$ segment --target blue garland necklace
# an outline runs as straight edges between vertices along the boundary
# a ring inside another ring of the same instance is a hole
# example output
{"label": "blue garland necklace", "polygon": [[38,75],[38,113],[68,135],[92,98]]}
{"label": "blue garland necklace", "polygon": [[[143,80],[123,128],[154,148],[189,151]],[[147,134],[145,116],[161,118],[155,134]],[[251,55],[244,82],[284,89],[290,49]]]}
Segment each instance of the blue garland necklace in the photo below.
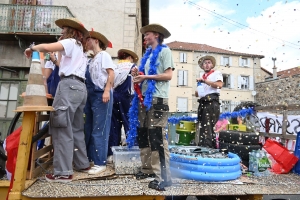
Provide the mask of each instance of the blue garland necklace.
{"label": "blue garland necklace", "polygon": [[[129,148],[131,148],[135,143],[137,135],[137,127],[139,127],[138,115],[138,111],[139,101],[137,93],[135,91],[134,96],[134,97],[132,101],[132,106],[130,107],[128,115],[129,115],[129,131],[127,135],[127,143]],[[145,66],[147,61],[152,53],[152,55],[150,59],[150,64],[149,68],[148,75],[156,75],[157,73],[157,68],[160,64],[161,63],[157,62],[159,54],[160,53],[162,49],[168,47],[165,45],[159,45],[153,50],[153,52],[151,47],[147,48],[146,52],[143,57],[140,64],[139,71],[144,73],[145,75]],[[156,81],[152,79],[148,79],[147,81],[146,79],[148,86],[146,92],[145,90],[144,106],[146,107],[146,111],[150,110],[150,109],[152,105],[153,95],[155,91],[155,87]],[[143,82],[139,85],[142,86]]]}

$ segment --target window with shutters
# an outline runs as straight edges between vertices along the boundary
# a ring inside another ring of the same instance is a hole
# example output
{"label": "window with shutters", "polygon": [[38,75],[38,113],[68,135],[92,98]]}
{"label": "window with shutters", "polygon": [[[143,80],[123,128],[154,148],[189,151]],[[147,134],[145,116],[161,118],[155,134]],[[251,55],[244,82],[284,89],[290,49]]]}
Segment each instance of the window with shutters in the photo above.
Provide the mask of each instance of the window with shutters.
{"label": "window with shutters", "polygon": [[240,76],[240,89],[247,90],[249,89],[249,76]]}
{"label": "window with shutters", "polygon": [[0,82],[0,118],[13,118],[15,114],[16,113],[12,111],[16,109],[18,96],[19,86],[19,82]]}
{"label": "window with shutters", "polygon": [[188,71],[186,70],[178,70],[178,86],[188,86]]}
{"label": "window with shutters", "polygon": [[183,63],[187,63],[187,54],[184,52],[180,52],[180,62]]}
{"label": "window with shutters", "polygon": [[229,61],[229,57],[223,57],[223,65],[225,66],[229,66],[230,65]]}
{"label": "window with shutters", "polygon": [[188,98],[182,97],[177,97],[177,111],[180,112],[187,112],[188,110]]}
{"label": "window with shutters", "polygon": [[230,75],[228,74],[223,74],[223,87],[226,88],[230,88]]}
{"label": "window with shutters", "polygon": [[249,59],[247,58],[240,58],[239,61],[239,66],[244,67],[249,67]]}

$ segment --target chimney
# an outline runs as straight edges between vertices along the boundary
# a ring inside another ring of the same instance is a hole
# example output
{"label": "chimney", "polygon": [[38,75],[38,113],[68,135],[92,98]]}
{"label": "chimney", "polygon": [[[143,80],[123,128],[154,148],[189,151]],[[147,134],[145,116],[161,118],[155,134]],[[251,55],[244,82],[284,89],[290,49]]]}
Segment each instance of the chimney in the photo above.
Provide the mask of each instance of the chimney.
{"label": "chimney", "polygon": [[277,79],[277,69],[275,64],[276,58],[273,58],[272,56],[273,63],[274,61],[273,74],[273,79]]}

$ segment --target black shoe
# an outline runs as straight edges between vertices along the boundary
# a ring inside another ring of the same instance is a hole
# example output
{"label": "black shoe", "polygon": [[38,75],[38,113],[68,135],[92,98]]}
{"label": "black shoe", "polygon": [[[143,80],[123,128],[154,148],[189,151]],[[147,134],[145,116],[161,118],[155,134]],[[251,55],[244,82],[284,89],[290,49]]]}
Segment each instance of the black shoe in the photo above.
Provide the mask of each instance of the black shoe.
{"label": "black shoe", "polygon": [[155,174],[146,174],[140,171],[141,172],[139,172],[135,175],[136,179],[141,180],[141,179],[145,179],[149,177],[151,178],[155,178]]}
{"label": "black shoe", "polygon": [[156,180],[154,180],[150,182],[148,186],[149,188],[154,189],[160,191],[165,191],[165,187],[168,187],[172,185],[172,181],[164,182],[166,181],[159,182]]}

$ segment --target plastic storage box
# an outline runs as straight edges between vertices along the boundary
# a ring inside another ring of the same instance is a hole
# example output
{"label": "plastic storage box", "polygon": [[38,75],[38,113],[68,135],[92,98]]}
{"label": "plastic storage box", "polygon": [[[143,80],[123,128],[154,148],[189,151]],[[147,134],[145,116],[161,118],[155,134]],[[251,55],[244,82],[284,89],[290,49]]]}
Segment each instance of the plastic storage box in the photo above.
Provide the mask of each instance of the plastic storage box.
{"label": "plastic storage box", "polygon": [[228,130],[245,131],[246,131],[246,125],[231,124],[228,125]]}
{"label": "plastic storage box", "polygon": [[135,146],[130,149],[127,148],[129,147],[118,146],[114,146],[113,148],[112,146],[113,157],[113,161],[116,175],[117,174],[135,174],[139,172],[141,168],[141,162],[140,155],[140,151],[138,146]]}

